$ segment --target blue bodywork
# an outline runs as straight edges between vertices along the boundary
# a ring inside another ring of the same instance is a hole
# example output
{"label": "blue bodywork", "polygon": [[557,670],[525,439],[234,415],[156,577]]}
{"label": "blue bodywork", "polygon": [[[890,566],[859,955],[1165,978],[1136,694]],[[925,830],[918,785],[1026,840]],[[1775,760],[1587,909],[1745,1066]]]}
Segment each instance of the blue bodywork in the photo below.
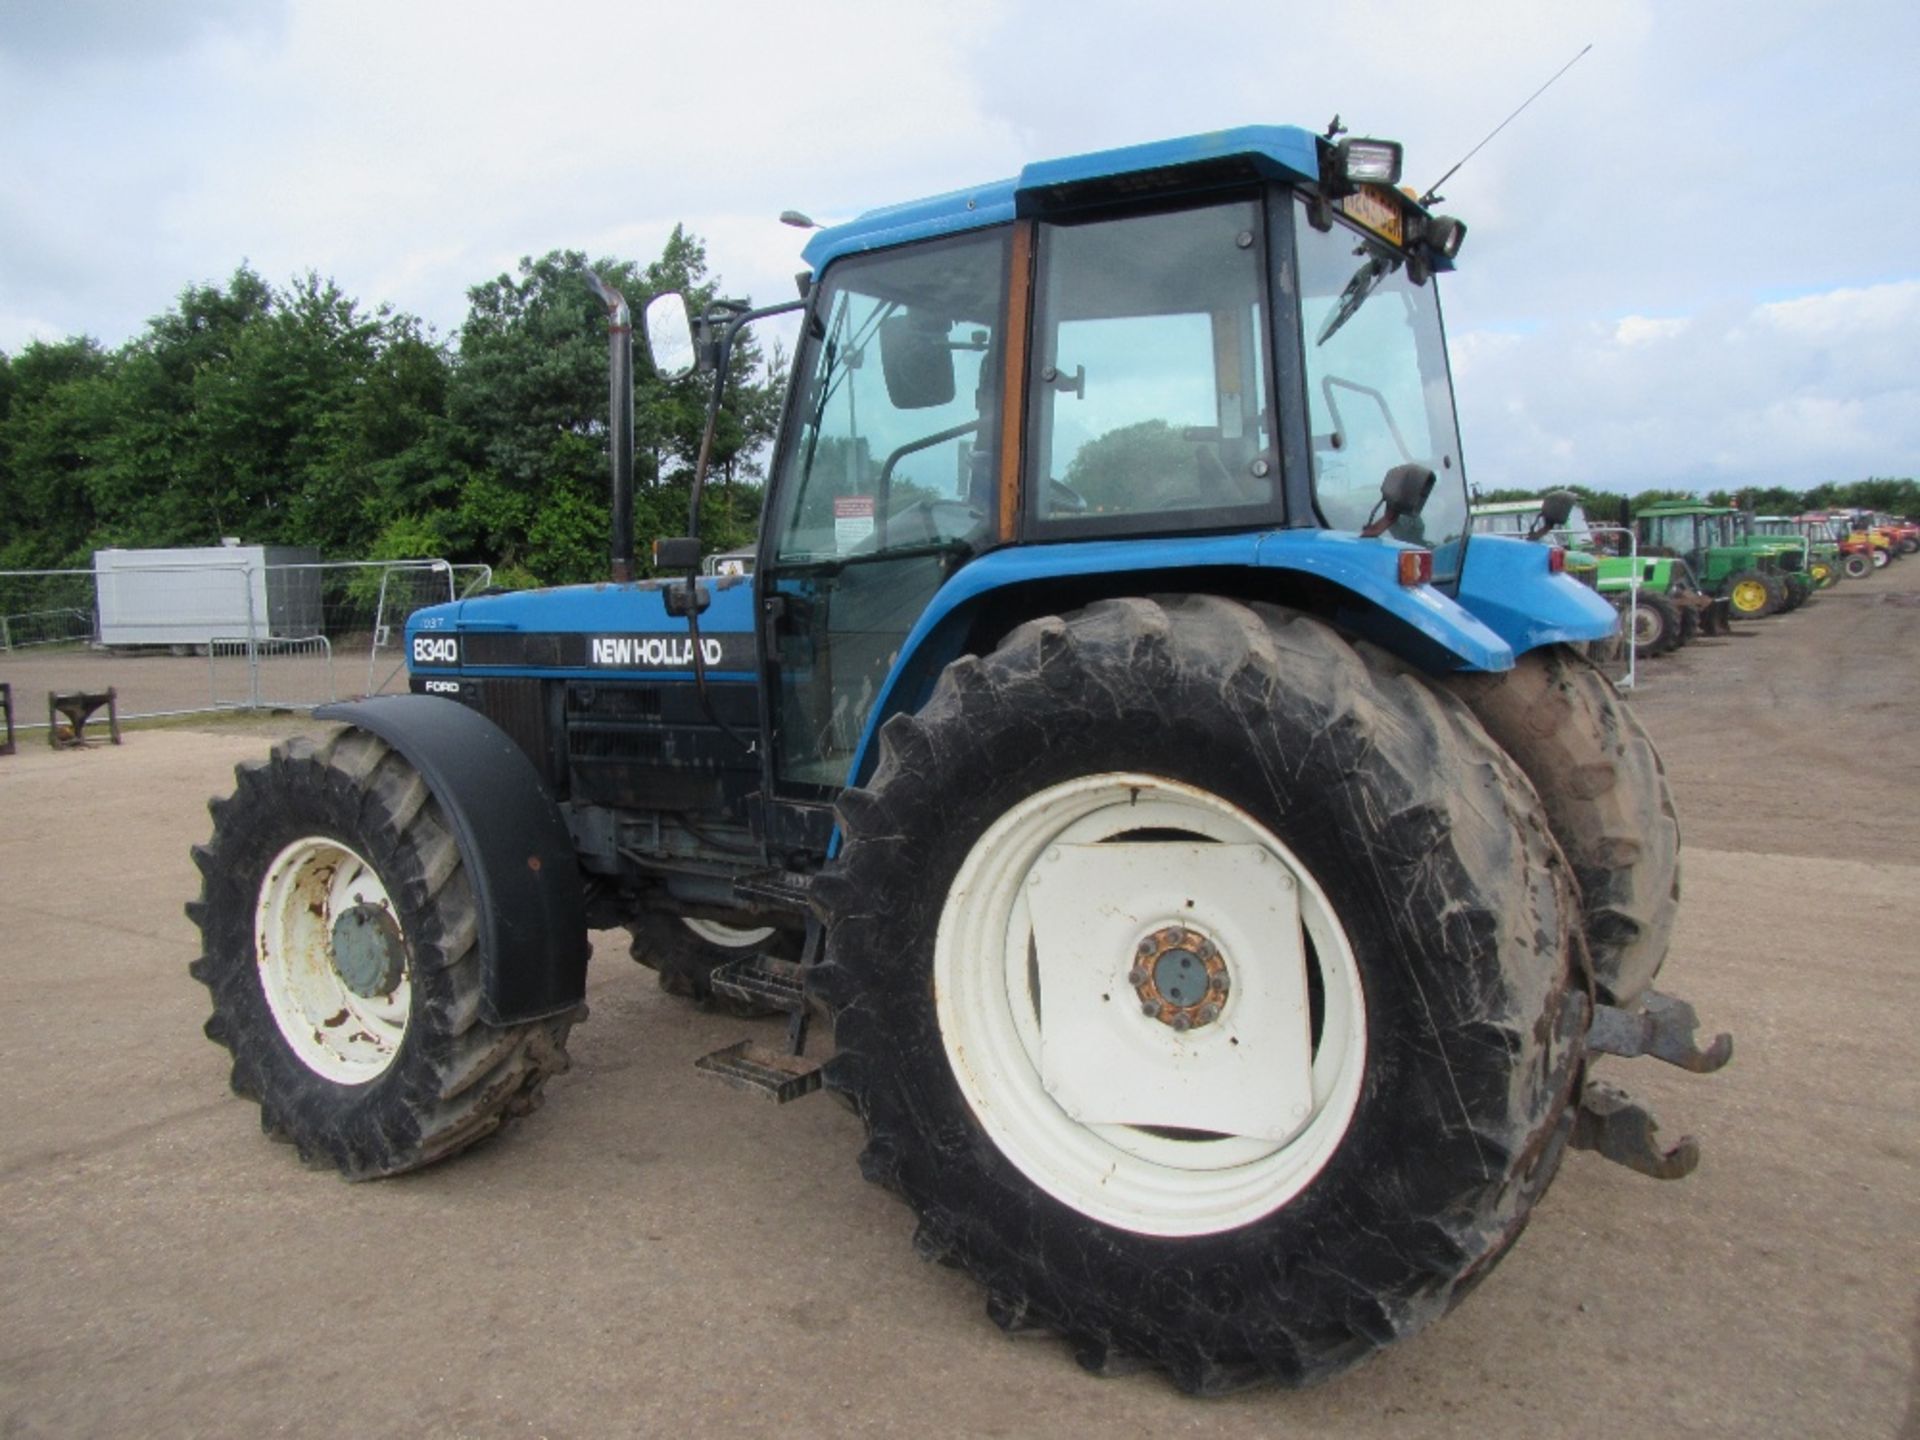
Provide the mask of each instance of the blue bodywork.
{"label": "blue bodywork", "polygon": [[[687,619],[667,614],[663,582],[650,580],[621,584],[610,582],[479,597],[421,609],[408,618],[406,629],[408,665],[413,674],[424,676],[522,676],[581,679],[616,678],[693,683],[694,669],[667,646],[658,664],[595,663],[590,643],[595,638],[614,641],[653,636],[686,637]],[[754,620],[754,589],[749,577],[718,577],[699,581],[710,602],[698,619],[703,641],[723,641],[727,664],[706,666],[709,680],[752,682],[756,677],[750,651],[739,643],[743,636],[750,644]],[[577,655],[555,648],[550,659],[536,659],[505,644],[496,649],[501,663],[476,663],[469,653],[471,638],[579,637],[584,644]],[[457,659],[423,664],[421,643],[457,636]]]}
{"label": "blue bodywork", "polygon": [[1318,140],[1311,132],[1293,126],[1248,126],[1030,164],[1017,177],[866,212],[854,220],[817,231],[802,253],[815,275],[842,256],[1009,222],[1045,190],[1114,176],[1232,160],[1245,161],[1247,176],[1314,181],[1319,177]]}

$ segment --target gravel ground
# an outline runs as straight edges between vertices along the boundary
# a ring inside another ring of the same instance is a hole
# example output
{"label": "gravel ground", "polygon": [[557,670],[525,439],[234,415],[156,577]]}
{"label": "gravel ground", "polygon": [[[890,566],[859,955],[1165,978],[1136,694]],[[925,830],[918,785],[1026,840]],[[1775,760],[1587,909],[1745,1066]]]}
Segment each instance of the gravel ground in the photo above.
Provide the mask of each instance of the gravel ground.
{"label": "gravel ground", "polygon": [[1701,1079],[1643,1061],[1604,1063],[1706,1156],[1689,1181],[1662,1185],[1576,1152],[1513,1253],[1452,1317],[1354,1373],[1318,1390],[1187,1401],[1155,1375],[1093,1380],[1050,1338],[1007,1340],[987,1320],[972,1282],[913,1258],[909,1214],[855,1173],[858,1122],[827,1100],[776,1109],[701,1080],[690,1061],[751,1028],[663,997],[611,935],[601,935],[573,1072],[551,1083],[543,1112],[458,1160],[397,1181],[349,1187],[262,1138],[251,1107],[228,1093],[223,1053],[200,1037],[205,993],[185,975],[197,938],[179,908],[198,886],[186,849],[209,832],[203,804],[285,721],[132,730],[124,747],[53,753],[33,734],[0,767],[0,1390],[0,1435],[591,1437],[655,1433],[1258,1436],[1920,1435],[1914,1388],[1920,1321],[1920,985],[1913,932],[1920,862],[1920,561],[1907,561],[1786,616],[1648,665],[1637,704],[1672,769],[1685,827],[1686,899],[1666,984],[1738,1038],[1733,1066]]}

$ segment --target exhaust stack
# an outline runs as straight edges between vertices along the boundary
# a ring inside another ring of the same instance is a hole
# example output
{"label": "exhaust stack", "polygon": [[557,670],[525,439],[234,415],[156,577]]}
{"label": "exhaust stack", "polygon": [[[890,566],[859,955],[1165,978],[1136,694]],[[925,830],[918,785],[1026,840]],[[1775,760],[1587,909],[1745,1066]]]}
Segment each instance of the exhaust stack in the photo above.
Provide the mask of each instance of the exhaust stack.
{"label": "exhaust stack", "polygon": [[610,389],[609,429],[611,464],[611,579],[618,584],[633,580],[633,513],[634,421],[631,312],[623,295],[590,270],[584,272],[587,283],[608,313]]}

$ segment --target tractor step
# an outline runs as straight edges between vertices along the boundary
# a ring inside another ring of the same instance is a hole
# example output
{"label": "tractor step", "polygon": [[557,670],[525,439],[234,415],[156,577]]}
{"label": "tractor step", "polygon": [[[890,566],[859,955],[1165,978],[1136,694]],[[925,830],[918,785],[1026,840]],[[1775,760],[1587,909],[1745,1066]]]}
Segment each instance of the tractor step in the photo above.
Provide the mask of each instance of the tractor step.
{"label": "tractor step", "polygon": [[697,1059],[695,1067],[734,1087],[783,1103],[799,1098],[818,1088],[821,1084],[823,1061],[771,1050],[748,1041],[742,1041]]}
{"label": "tractor step", "polygon": [[805,1004],[801,965],[796,962],[760,956],[750,956],[715,968],[709,975],[709,985],[713,991],[737,1000],[763,1005],[791,1014],[800,1011]]}

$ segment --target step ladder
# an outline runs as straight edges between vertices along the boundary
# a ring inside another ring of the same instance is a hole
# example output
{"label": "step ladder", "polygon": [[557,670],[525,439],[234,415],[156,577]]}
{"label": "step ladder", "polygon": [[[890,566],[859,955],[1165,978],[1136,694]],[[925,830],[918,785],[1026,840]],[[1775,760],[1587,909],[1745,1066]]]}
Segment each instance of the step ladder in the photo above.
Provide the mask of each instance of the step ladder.
{"label": "step ladder", "polygon": [[804,1055],[808,1026],[802,963],[769,957],[751,956],[714,969],[708,982],[715,993],[785,1012],[789,1017],[785,1050],[762,1045],[748,1038],[696,1059],[695,1068],[731,1086],[783,1104],[820,1089],[824,1061]]}

